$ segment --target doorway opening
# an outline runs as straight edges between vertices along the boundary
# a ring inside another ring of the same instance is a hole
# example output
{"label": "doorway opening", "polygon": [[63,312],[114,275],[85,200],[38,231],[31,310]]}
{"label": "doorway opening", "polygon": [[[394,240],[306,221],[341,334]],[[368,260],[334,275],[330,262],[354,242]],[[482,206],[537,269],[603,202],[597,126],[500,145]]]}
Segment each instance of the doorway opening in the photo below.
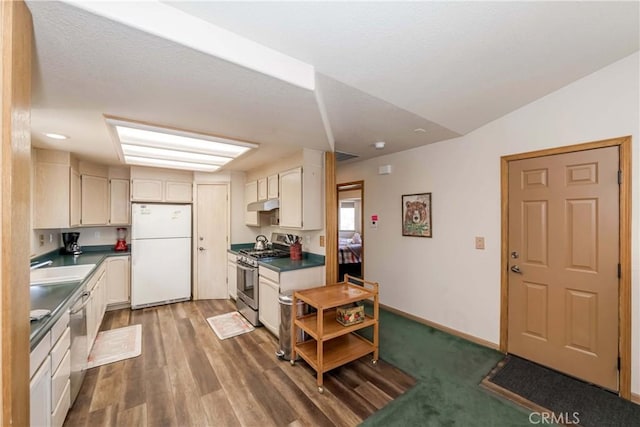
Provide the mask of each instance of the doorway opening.
{"label": "doorway opening", "polygon": [[357,181],[337,185],[338,205],[338,228],[337,235],[338,249],[337,253],[338,261],[338,281],[342,281],[345,274],[361,278],[364,276],[364,244],[363,221],[364,193],[364,181]]}

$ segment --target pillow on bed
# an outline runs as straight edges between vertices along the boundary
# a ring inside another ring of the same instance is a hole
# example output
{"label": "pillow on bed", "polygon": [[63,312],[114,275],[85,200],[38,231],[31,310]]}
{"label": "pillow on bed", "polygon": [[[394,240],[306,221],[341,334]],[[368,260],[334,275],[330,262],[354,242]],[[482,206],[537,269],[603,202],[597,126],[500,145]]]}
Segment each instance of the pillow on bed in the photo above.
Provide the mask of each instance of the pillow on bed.
{"label": "pillow on bed", "polygon": [[354,244],[361,244],[362,242],[360,234],[356,232],[352,237],[352,239],[351,239]]}

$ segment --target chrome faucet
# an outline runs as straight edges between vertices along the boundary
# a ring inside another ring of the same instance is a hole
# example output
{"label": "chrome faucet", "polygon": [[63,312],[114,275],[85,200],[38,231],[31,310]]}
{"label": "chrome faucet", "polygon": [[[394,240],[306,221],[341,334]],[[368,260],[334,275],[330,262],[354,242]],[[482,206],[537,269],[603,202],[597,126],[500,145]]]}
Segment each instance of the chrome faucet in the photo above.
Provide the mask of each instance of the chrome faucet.
{"label": "chrome faucet", "polygon": [[52,265],[54,261],[50,260],[46,260],[46,261],[37,262],[37,261],[30,263],[30,270],[34,270],[45,266]]}

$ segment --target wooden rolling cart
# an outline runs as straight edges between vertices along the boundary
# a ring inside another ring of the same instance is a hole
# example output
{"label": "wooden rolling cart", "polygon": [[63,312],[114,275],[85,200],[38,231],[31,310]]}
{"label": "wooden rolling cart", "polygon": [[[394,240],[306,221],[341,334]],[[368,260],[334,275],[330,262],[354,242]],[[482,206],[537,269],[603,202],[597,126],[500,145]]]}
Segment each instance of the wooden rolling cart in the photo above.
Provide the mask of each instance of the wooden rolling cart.
{"label": "wooden rolling cart", "polygon": [[[311,366],[317,372],[317,383],[319,392],[323,393],[323,373],[355,360],[373,352],[373,364],[377,363],[379,348],[378,340],[379,330],[379,304],[378,283],[364,280],[346,275],[343,282],[295,292],[293,296],[293,307],[297,307],[297,300],[301,300],[318,311],[316,313],[293,318],[292,335],[292,349],[291,362],[293,366],[297,354]],[[365,315],[364,321],[352,325],[344,326],[336,320],[336,307],[364,300],[373,300],[373,316]],[[373,325],[373,342],[353,332]],[[297,328],[301,329],[313,338],[301,343],[296,342]]]}

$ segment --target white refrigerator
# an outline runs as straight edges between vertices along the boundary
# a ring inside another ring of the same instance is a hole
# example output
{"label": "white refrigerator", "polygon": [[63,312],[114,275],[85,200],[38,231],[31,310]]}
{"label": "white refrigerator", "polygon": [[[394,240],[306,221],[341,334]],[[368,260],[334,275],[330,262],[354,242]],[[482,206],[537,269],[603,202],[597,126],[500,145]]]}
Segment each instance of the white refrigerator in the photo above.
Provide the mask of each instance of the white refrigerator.
{"label": "white refrigerator", "polygon": [[191,299],[191,205],[177,205],[132,203],[132,218],[131,255],[132,259],[131,284],[131,305],[134,309]]}

